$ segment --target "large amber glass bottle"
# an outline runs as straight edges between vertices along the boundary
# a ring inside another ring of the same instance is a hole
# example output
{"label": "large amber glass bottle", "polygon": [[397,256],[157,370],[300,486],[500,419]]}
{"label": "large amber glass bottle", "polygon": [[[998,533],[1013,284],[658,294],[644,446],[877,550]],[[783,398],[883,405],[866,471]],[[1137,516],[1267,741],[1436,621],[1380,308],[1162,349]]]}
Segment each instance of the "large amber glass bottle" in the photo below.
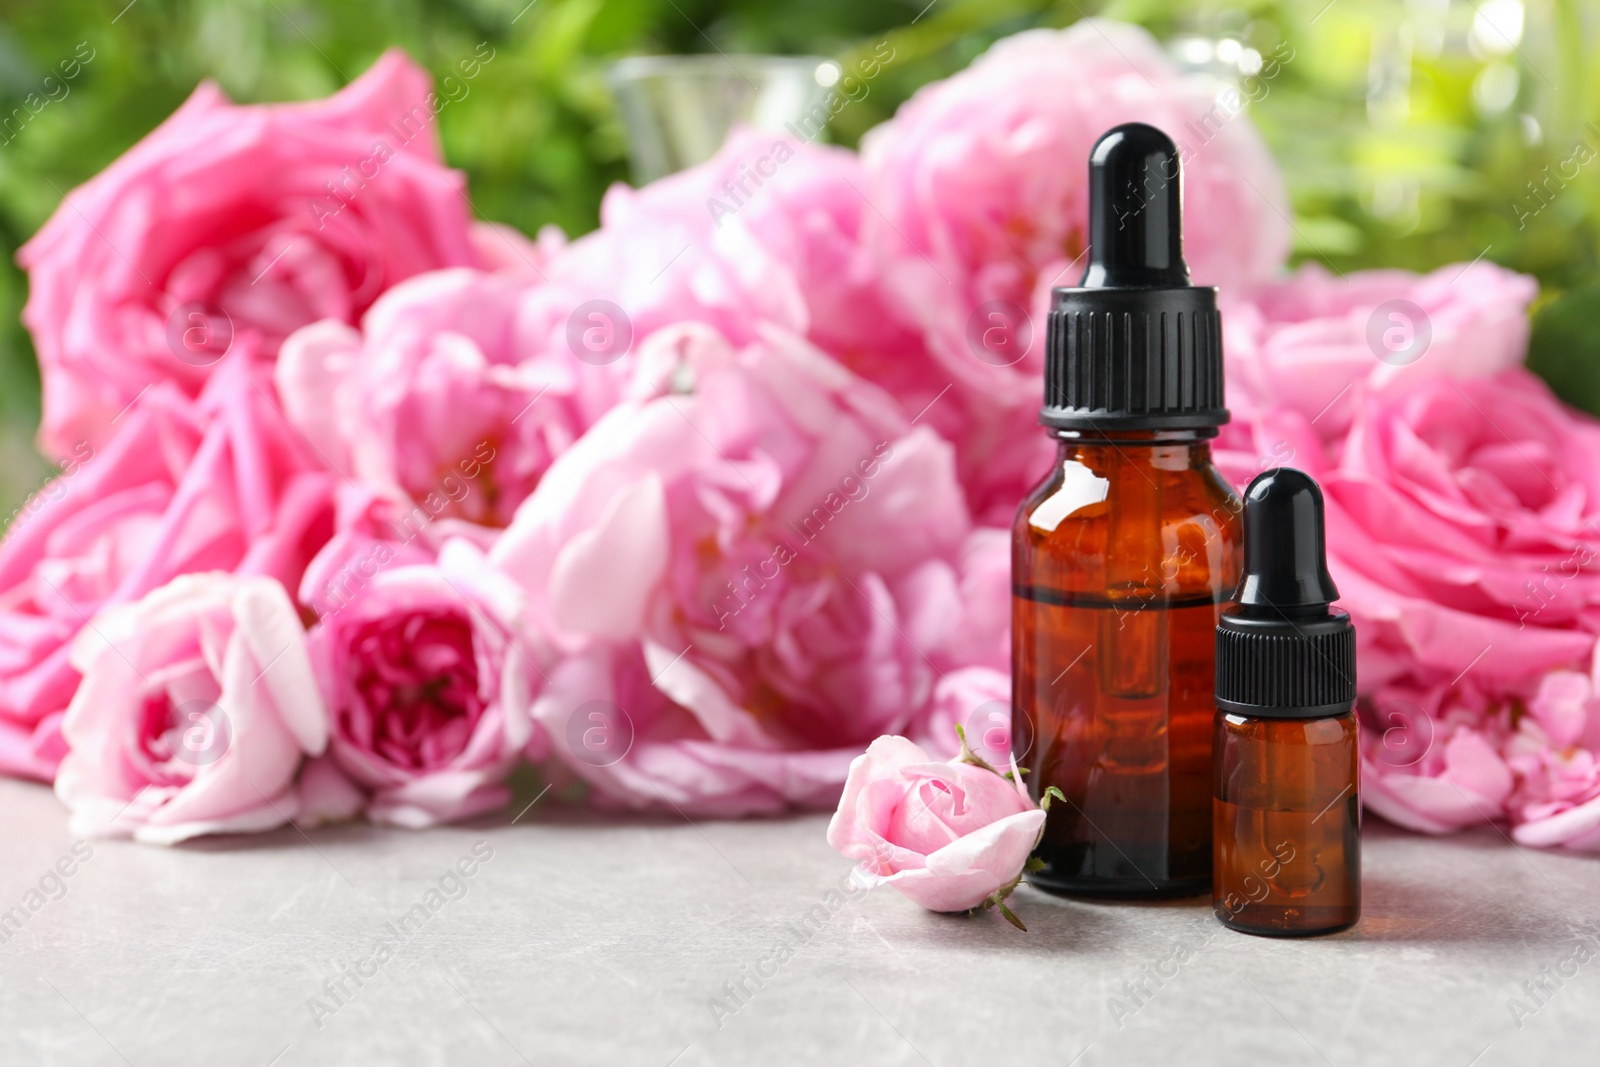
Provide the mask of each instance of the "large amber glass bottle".
{"label": "large amber glass bottle", "polygon": [[1013,533],[1013,748],[1035,797],[1053,785],[1066,797],[1052,805],[1029,884],[1058,892],[1107,896],[1169,896],[1203,892],[1211,886],[1211,788],[1215,626],[1239,578],[1241,504],[1212,464],[1209,440],[1228,416],[1223,403],[1220,327],[1213,289],[1191,287],[1180,251],[1178,156],[1169,138],[1150,126],[1131,124],[1106,133],[1090,156],[1091,260],[1079,287],[1056,290],[1048,328],[1043,423],[1059,440],[1057,463],[1018,511]]}
{"label": "large amber glass bottle", "polygon": [[1054,803],[1037,855],[1047,866],[1029,877],[1030,884],[1066,892],[1122,896],[1177,895],[1203,892],[1211,887],[1212,755],[1215,632],[1221,608],[1238,582],[1239,501],[1211,464],[1208,443],[1194,431],[1145,432],[1062,438],[1057,468],[1024,504],[1014,529],[1014,715],[1025,719],[1013,729],[1020,763],[1035,794],[1055,785],[1067,800]]}

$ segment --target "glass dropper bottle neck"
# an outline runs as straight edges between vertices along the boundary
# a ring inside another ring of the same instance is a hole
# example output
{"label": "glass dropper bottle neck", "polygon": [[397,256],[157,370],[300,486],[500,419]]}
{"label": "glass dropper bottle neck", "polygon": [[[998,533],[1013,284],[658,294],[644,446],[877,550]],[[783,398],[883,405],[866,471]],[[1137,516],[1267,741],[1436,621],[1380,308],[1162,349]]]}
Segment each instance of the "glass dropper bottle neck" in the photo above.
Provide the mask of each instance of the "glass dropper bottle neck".
{"label": "glass dropper bottle neck", "polygon": [[1101,433],[1090,430],[1046,430],[1056,441],[1063,451],[1082,451],[1100,448],[1142,448],[1153,445],[1180,448],[1188,446],[1207,458],[1211,457],[1211,441],[1216,435],[1216,427],[1206,426],[1195,429],[1167,430],[1107,430]]}
{"label": "glass dropper bottle neck", "polygon": [[1131,469],[1194,470],[1214,467],[1210,441],[1217,435],[1214,427],[1194,429],[1136,430],[1097,433],[1054,429],[1049,431],[1058,442],[1057,463],[1081,462],[1095,469],[1126,467]]}
{"label": "glass dropper bottle neck", "polygon": [[1088,431],[1047,428],[1047,432],[1065,447],[1102,446],[1133,446],[1198,444],[1205,445],[1219,434],[1216,427],[1200,428]]}

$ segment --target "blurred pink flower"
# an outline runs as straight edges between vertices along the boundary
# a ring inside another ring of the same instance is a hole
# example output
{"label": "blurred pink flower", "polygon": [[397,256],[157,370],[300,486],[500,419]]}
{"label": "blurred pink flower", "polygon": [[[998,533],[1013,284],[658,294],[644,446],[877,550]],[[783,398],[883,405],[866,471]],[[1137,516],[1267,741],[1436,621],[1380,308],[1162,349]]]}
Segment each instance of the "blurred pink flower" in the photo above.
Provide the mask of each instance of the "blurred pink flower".
{"label": "blurred pink flower", "polygon": [[477,251],[478,266],[495,272],[509,274],[527,280],[545,277],[545,272],[552,260],[568,243],[565,233],[555,224],[545,224],[531,240],[512,226],[501,223],[478,221],[472,224],[470,238]]}
{"label": "blurred pink flower", "polygon": [[1326,498],[1330,568],[1356,625],[1367,759],[1363,788],[1373,809],[1404,825],[1435,832],[1506,818],[1522,840],[1581,845],[1594,824],[1572,814],[1600,794],[1594,763],[1600,744],[1600,718],[1585,686],[1600,629],[1600,422],[1563,406],[1537,378],[1520,368],[1480,377],[1418,376],[1401,389],[1367,393],[1345,438],[1326,445],[1303,412],[1284,408],[1254,421],[1254,452],[1222,453],[1226,466],[1241,483],[1260,462],[1291,462],[1320,478]]}
{"label": "blurred pink flower", "polygon": [[1020,780],[1008,780],[992,768],[961,761],[939,762],[903,736],[881,736],[851,763],[843,794],[827,831],[828,844],[845,856],[862,861],[858,871],[869,886],[889,885],[927,909],[942,912],[966,911],[1002,898],[1017,882],[1043,828],[1046,813],[1032,802]]}
{"label": "blurred pink flower", "polygon": [[[1017,431],[1033,422],[1034,412],[1014,407],[997,416],[993,401],[952,389],[957,380],[928,354],[921,325],[899,311],[886,286],[882,262],[862,243],[874,209],[865,196],[867,178],[858,157],[849,151],[745,130],[735,132],[712,160],[637,190],[619,184],[606,193],[601,228],[551,253],[521,315],[519,356],[566,349],[587,365],[629,367],[638,341],[665,326],[697,321],[714,327],[734,344],[750,343],[763,322],[802,335],[857,375],[887,390],[903,412],[957,444],[958,474],[972,504],[990,523],[1007,524],[1016,501],[1053,455],[1053,446],[1042,435]],[[579,375],[605,383],[607,377],[580,366]]]}
{"label": "blurred pink flower", "polygon": [[1396,824],[1427,833],[1442,833],[1507,817],[1506,804],[1514,788],[1514,779],[1501,754],[1502,723],[1494,699],[1483,689],[1470,683],[1457,687],[1441,684],[1425,687],[1395,683],[1364,696],[1361,708],[1363,761],[1361,787],[1365,805]]}
{"label": "blurred pink flower", "polygon": [[803,336],[861,377],[886,389],[909,417],[925,413],[927,423],[951,437],[964,425],[960,398],[942,397],[951,380],[928,355],[918,325],[897,312],[884,285],[883,270],[862,241],[872,209],[864,197],[866,178],[855,152],[749,130],[738,130],[712,160],[637,190],[618,184],[605,195],[600,229],[578,240],[552,259],[548,278],[574,301],[604,299],[619,308],[637,340],[667,325],[694,321],[713,326],[734,344],[749,344],[763,321]]}
{"label": "blurred pink flower", "polygon": [[281,340],[300,325],[328,317],[351,323],[386,287],[426,269],[478,263],[461,177],[441,164],[428,75],[398,51],[390,51],[354,83],[325,101],[236,107],[207,81],[170,118],[99,175],[74,191],[17,257],[30,275],[30,297],[24,316],[39,354],[44,392],[43,444],[61,453],[81,438],[98,447],[110,432],[111,421],[146,385],[171,380],[192,396],[230,345],[253,337],[259,357],[272,358]]}
{"label": "blurred pink flower", "polygon": [[360,331],[332,319],[301,328],[284,343],[275,372],[285,411],[331,465],[400,500],[424,503],[431,495],[447,502],[433,513],[494,527],[504,526],[552,461],[620,398],[628,363],[585,363],[567,345],[565,326],[577,303],[566,299],[564,290],[525,278],[462,268],[419,275],[386,292],[363,318]]}
{"label": "blurred pink flower", "polygon": [[516,589],[489,569],[481,552],[463,539],[446,542],[436,561],[417,544],[337,536],[306,571],[306,589],[342,588],[350,593],[349,600],[328,605],[309,636],[313,664],[330,720],[330,752],[333,763],[371,798],[364,808],[372,820],[416,828],[466,818],[503,806],[510,794],[501,781],[526,749],[536,759],[548,750],[541,733],[537,738],[529,716],[532,664],[512,642],[522,604]]}
{"label": "blurred pink flower", "polygon": [[[1000,406],[1038,407],[1049,289],[1078,283],[1087,236],[1088,206],[1087,160],[1094,141],[1118,123],[1136,120],[1159,126],[1177,142],[1182,158],[1185,205],[1185,253],[1196,283],[1235,289],[1264,279],[1281,266],[1289,250],[1288,207],[1281,174],[1247,116],[1222,109],[1210,84],[1182,77],[1147,31],[1127,24],[1088,18],[1063,31],[1033,30],[1000,40],[962,73],[924,88],[862,142],[869,210],[863,228],[902,310],[925,329],[930,351],[949,377]],[[978,343],[986,328],[1005,327],[1004,348]]]}
{"label": "blurred pink flower", "polygon": [[707,323],[737,345],[753,341],[760,321],[806,337],[861,376],[877,382],[908,403],[930,401],[939,388],[913,325],[897,317],[887,303],[877,267],[861,244],[861,231],[869,208],[860,195],[865,180],[857,156],[846,150],[743,129],[734,133],[715,158],[638,190],[619,184],[608,191],[602,204],[600,228],[552,256],[548,280],[582,299],[607,298],[625,311],[637,340],[664,326],[691,321]]}
{"label": "blurred pink flower", "polygon": [[103,608],[136,600],[183,573],[217,570],[272,577],[291,586],[333,530],[332,476],[317,469],[302,440],[284,420],[243,351],[220,366],[197,401],[186,400],[170,382],[153,385],[119,419],[115,434],[97,451],[85,444],[73,454],[75,464],[52,486],[38,510],[19,515],[0,546],[0,771],[50,780],[61,754],[59,720],[80,680],[68,654],[73,637]]}
{"label": "blurred pink flower", "polygon": [[1528,341],[1527,309],[1537,291],[1536,281],[1488,262],[1450,265],[1423,276],[1400,270],[1368,270],[1335,277],[1318,265],[1309,263],[1292,276],[1230,296],[1223,317],[1228,399],[1236,421],[1223,438],[1232,441],[1258,412],[1296,411],[1310,420],[1323,441],[1335,441],[1347,431],[1357,411],[1373,396],[1392,396],[1424,377],[1441,376],[1462,379],[1492,374],[1522,365]]}
{"label": "blurred pink flower", "polygon": [[[740,350],[705,326],[663,330],[645,344],[631,397],[558,459],[493,550],[492,559],[530,593],[529,628],[555,662],[534,709],[560,755],[607,797],[635,805],[670,803],[684,810],[730,814],[833,803],[852,756],[875,735],[913,727],[926,712],[937,675],[964,656],[961,556],[971,528],[947,443],[925,428],[913,428],[887,395],[852,375],[798,338],[772,331]],[[975,655],[992,656],[993,634]]]}
{"label": "blurred pink flower", "polygon": [[1516,775],[1519,788],[1510,803],[1514,823],[1513,836],[1520,843],[1533,846],[1561,845],[1576,850],[1600,852],[1600,701],[1592,673],[1553,670],[1543,678],[1504,748],[1508,765]]}
{"label": "blurred pink flower", "polygon": [[66,715],[62,733],[70,749],[56,775],[56,793],[72,813],[72,832],[87,836],[128,836],[145,843],[173,844],[201,834],[260,831],[284,824],[300,810],[294,779],[304,754],[317,755],[327,744],[327,723],[312,675],[301,621],[280,582],[211,573],[181,576],[138,601],[105,611],[75,640],[72,660],[84,679]]}
{"label": "blurred pink flower", "polygon": [[1391,821],[1411,829],[1437,834],[1492,821],[1509,821],[1513,839],[1524,845],[1600,852],[1600,710],[1591,674],[1558,668],[1514,690],[1490,694],[1470,683],[1422,689],[1402,684],[1387,687],[1364,702],[1363,795],[1368,806]]}
{"label": "blurred pink flower", "polygon": [[1365,683],[1378,687],[1394,675],[1428,671],[1454,678],[1469,669],[1478,683],[1514,685],[1557,667],[1586,664],[1600,625],[1600,423],[1563,406],[1536,377],[1520,369],[1463,381],[1436,377],[1363,407],[1322,485],[1334,505],[1328,539],[1341,568],[1336,577],[1368,653],[1360,662]]}
{"label": "blurred pink flower", "polygon": [[925,350],[917,324],[898,315],[889,298],[878,263],[862,243],[871,208],[864,198],[866,178],[858,155],[843,149],[747,132],[734,138],[704,169],[693,205],[714,221],[706,236],[723,258],[748,263],[758,253],[770,266],[749,276],[752,284],[793,286],[798,319],[782,325],[806,337],[858,376],[887,390],[911,417],[925,411],[932,425],[943,430],[946,411],[929,407],[949,382]]}

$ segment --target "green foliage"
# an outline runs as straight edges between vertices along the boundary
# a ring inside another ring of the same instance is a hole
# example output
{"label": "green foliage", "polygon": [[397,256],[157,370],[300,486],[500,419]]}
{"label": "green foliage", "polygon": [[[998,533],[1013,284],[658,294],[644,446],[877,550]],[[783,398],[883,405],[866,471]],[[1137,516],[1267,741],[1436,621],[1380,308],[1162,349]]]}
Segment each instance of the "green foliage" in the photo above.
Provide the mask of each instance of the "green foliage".
{"label": "green foliage", "polygon": [[[1600,409],[1600,362],[1591,279],[1600,274],[1600,160],[1573,164],[1577,144],[1600,148],[1600,12],[1582,0],[1529,0],[1527,25],[1515,49],[1474,40],[1473,19],[1496,2],[1400,5],[1392,0],[1232,0],[935,0],[805,0],[373,0],[363,3],[298,0],[140,0],[117,13],[123,0],[7,0],[0,30],[0,115],[12,113],[81,42],[95,51],[64,97],[43,108],[0,149],[0,240],[8,265],[0,270],[0,419],[15,439],[37,419],[37,377],[26,335],[17,324],[26,282],[9,260],[68,190],[105,166],[173,111],[201,79],[212,78],[238,101],[311,98],[336,90],[393,44],[402,47],[440,77],[486,40],[497,56],[439,121],[448,159],[467,172],[476,212],[531,232],[551,222],[574,235],[593,227],[604,189],[627,175],[623,136],[603,80],[607,64],[621,55],[653,52],[814,53],[849,61],[889,39],[897,58],[836,121],[832,138],[851,145],[923,84],[961,68],[997,38],[1033,26],[1064,26],[1091,12],[1140,22],[1162,37],[1232,37],[1266,55],[1285,45],[1294,52],[1250,110],[1287,173],[1295,209],[1296,255],[1343,271],[1382,264],[1421,269],[1482,257],[1536,275],[1547,289],[1534,362],[1574,402]],[[35,475],[11,470],[12,487]]]}
{"label": "green foliage", "polygon": [[1600,377],[1595,368],[1595,343],[1600,334],[1600,277],[1562,293],[1543,306],[1535,317],[1528,360],[1529,367],[1544,378],[1558,394],[1577,406],[1600,413]]}

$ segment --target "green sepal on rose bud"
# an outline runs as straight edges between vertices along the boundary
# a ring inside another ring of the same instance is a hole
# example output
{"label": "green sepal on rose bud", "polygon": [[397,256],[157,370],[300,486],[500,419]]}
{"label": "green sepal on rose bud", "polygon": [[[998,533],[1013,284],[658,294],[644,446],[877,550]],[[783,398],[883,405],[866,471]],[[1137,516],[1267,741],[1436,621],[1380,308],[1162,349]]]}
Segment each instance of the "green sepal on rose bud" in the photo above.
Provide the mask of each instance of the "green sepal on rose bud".
{"label": "green sepal on rose bud", "polygon": [[990,771],[1009,780],[1011,774],[1002,772],[974,752],[969,746],[963,725],[956,724],[955,728],[961,748],[955,761],[974,765]]}
{"label": "green sepal on rose bud", "polygon": [[[1006,905],[1005,900],[1021,882],[1024,875],[1044,868],[1045,864],[1035,856],[1030,856],[1017,878],[1002,887],[968,913],[975,914],[992,906],[997,908],[1003,917],[1017,929],[1027,932],[1027,928],[1017,915]],[[960,744],[960,751],[955,761],[971,764],[990,771],[1010,781],[1016,782],[1019,776],[1014,773],[1015,769],[1002,772],[974,752],[968,744],[963,727],[958,723],[955,728]],[[1049,786],[1041,797],[1039,803],[1040,810],[1048,811],[1052,799],[1066,800],[1065,795],[1056,786]],[[1044,834],[1041,827],[1040,838]]]}

